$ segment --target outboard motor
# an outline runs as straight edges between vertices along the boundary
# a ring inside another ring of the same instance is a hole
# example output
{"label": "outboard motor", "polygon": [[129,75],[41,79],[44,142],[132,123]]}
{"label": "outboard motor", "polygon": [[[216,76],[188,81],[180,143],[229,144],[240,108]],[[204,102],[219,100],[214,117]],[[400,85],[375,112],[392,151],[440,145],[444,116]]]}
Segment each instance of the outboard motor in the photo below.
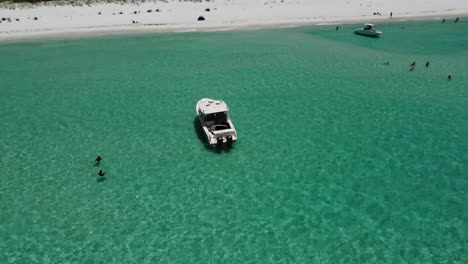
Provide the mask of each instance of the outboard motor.
{"label": "outboard motor", "polygon": [[228,146],[232,146],[233,140],[232,135],[228,135],[226,138]]}
{"label": "outboard motor", "polygon": [[217,140],[217,145],[218,147],[222,147],[223,143],[223,138],[222,137],[218,137]]}

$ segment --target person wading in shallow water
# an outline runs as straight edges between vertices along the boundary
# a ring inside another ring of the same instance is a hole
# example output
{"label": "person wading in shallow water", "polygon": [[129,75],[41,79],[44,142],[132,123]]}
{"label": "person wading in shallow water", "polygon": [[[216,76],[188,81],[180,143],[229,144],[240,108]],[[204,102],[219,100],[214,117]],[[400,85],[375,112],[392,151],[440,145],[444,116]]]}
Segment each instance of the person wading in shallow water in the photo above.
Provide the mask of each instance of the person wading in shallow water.
{"label": "person wading in shallow water", "polygon": [[106,172],[105,172],[101,170],[100,170],[98,174],[98,175],[102,177],[105,176]]}
{"label": "person wading in shallow water", "polygon": [[102,160],[101,156],[97,156],[97,157],[94,162],[95,162],[96,165],[99,165],[101,160]]}

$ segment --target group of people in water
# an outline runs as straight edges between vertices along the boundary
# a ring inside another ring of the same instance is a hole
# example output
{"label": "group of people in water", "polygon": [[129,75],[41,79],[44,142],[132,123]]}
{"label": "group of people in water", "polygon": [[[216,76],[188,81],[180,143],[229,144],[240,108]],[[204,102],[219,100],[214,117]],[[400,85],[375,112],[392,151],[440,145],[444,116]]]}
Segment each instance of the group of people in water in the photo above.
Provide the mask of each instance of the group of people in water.
{"label": "group of people in water", "polygon": [[[459,19],[459,17],[457,17],[454,21],[454,23],[458,23]],[[444,17],[442,21],[444,24],[446,20]]]}
{"label": "group of people in water", "polygon": [[[415,69],[416,63],[417,62],[412,62],[410,65],[410,71],[413,71]],[[456,17],[455,21],[454,19],[454,23],[458,23],[459,19],[459,17]],[[448,80],[451,80],[452,79],[452,75],[450,73],[448,76]],[[431,62],[427,61],[425,66],[428,67],[429,67],[430,63]],[[442,21],[444,24],[446,20],[444,17]],[[387,64],[388,64],[388,62],[384,63]]]}
{"label": "group of people in water", "polygon": [[[97,166],[99,166],[102,159],[101,156],[97,156],[95,160],[94,159],[94,164]],[[99,170],[98,174],[100,177],[104,177],[105,176],[107,172],[103,171],[104,170]]]}
{"label": "group of people in water", "polygon": [[[413,71],[415,70],[416,63],[414,60],[410,65],[410,69],[408,70]],[[429,67],[430,66],[430,62],[428,59],[425,64],[425,67]],[[391,62],[388,61],[384,62],[384,65],[389,65],[390,63]],[[449,81],[450,79],[451,81],[452,76],[450,73],[448,76]]]}

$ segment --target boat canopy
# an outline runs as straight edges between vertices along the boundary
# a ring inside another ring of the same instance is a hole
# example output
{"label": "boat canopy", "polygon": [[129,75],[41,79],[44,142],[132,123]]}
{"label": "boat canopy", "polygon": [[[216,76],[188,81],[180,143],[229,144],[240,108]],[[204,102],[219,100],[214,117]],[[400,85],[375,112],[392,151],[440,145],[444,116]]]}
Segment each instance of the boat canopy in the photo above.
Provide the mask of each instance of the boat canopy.
{"label": "boat canopy", "polygon": [[365,24],[365,26],[373,27],[375,25],[373,24],[367,23],[369,24]]}
{"label": "boat canopy", "polygon": [[206,100],[208,101],[203,101],[200,105],[200,109],[203,114],[206,115],[215,113],[226,112],[228,111],[228,107],[224,101],[218,100]]}

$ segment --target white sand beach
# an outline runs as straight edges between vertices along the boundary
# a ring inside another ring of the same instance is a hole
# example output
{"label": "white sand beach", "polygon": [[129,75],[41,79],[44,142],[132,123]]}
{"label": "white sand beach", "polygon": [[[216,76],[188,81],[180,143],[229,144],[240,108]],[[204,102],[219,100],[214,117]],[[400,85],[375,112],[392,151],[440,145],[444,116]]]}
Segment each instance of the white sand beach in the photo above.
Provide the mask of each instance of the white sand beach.
{"label": "white sand beach", "polygon": [[[302,25],[332,23],[345,23],[393,21],[428,18],[448,18],[468,15],[468,1],[464,0],[394,0],[390,1],[386,0],[222,0],[200,1],[191,0],[139,1],[121,3],[112,2],[85,2],[81,0],[70,2],[50,2],[35,4],[24,4],[2,3],[0,7],[0,40],[13,40],[49,36],[78,36],[89,34],[108,34],[153,31],[202,31],[268,27],[280,27]],[[199,16],[203,16],[206,20],[198,21]]]}

